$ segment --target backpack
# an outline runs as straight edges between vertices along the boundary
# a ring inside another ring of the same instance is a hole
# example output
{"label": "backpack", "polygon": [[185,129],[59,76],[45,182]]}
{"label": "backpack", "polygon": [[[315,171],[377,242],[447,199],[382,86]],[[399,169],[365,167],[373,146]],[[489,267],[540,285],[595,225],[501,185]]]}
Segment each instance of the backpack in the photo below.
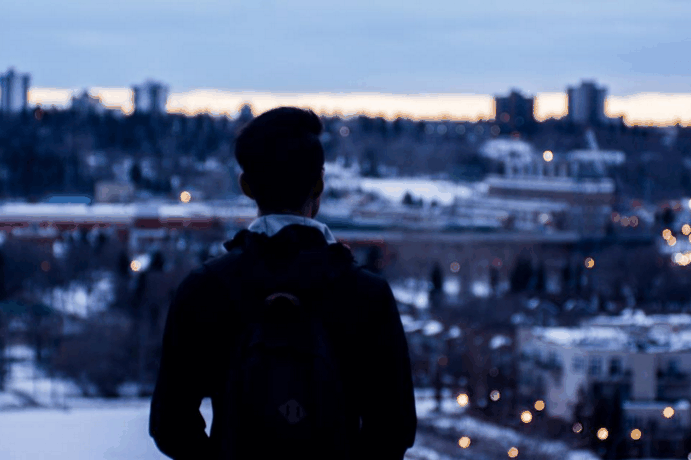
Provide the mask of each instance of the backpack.
{"label": "backpack", "polygon": [[237,326],[226,389],[227,417],[231,418],[226,425],[231,432],[223,436],[227,443],[233,443],[222,451],[235,453],[222,458],[244,459],[277,459],[286,457],[304,459],[349,459],[354,448],[348,438],[346,397],[341,366],[334,353],[334,345],[323,320],[324,309],[331,308],[330,287],[353,266],[352,254],[338,242],[323,249],[299,254],[290,265],[276,266],[272,271],[261,257],[249,258],[242,273],[238,297],[242,318]]}

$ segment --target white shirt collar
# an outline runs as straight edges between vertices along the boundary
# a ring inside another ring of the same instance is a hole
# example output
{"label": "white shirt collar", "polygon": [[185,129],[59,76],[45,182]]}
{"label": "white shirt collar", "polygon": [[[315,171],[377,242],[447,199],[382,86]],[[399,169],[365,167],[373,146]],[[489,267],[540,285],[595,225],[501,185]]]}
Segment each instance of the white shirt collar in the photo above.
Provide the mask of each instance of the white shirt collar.
{"label": "white shirt collar", "polygon": [[328,244],[336,243],[337,241],[327,225],[307,217],[288,214],[270,214],[256,218],[248,227],[248,231],[263,233],[270,237],[279,232],[285,226],[293,224],[297,224],[314,227],[323,233]]}

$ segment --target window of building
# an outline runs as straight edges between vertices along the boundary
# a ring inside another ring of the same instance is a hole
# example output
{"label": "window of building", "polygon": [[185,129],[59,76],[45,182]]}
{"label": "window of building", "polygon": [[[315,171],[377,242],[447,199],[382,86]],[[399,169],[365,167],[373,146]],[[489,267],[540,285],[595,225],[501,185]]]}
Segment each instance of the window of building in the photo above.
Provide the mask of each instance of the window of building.
{"label": "window of building", "polygon": [[595,376],[600,375],[601,371],[602,363],[602,358],[598,356],[592,356],[594,357],[590,357],[589,361],[588,370],[588,375],[593,376]]}
{"label": "window of building", "polygon": [[572,368],[574,372],[581,373],[583,372],[585,365],[585,361],[583,357],[581,356],[574,356],[572,360]]}
{"label": "window of building", "polygon": [[679,364],[678,359],[671,359],[668,363],[668,373],[672,375],[675,375],[679,373]]}

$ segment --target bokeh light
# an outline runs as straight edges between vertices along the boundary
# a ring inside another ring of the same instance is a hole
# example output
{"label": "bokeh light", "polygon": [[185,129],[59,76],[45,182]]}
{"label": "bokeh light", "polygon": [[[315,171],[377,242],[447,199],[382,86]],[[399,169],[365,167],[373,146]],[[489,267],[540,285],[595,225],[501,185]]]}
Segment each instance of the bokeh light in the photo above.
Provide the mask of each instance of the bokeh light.
{"label": "bokeh light", "polygon": [[523,411],[521,414],[521,421],[524,423],[530,423],[532,420],[532,413],[529,411]]}
{"label": "bokeh light", "polygon": [[666,240],[667,240],[672,237],[672,233],[670,229],[664,229],[662,233],[663,238]]}
{"label": "bokeh light", "polygon": [[49,271],[51,266],[49,261],[43,261],[41,264],[41,269],[45,272]]}
{"label": "bokeh light", "polygon": [[546,150],[543,154],[543,158],[546,162],[550,162],[553,160],[554,156],[552,151],[548,150]]}
{"label": "bokeh light", "polygon": [[594,259],[592,257],[588,257],[587,259],[586,257],[585,264],[586,268],[591,269],[594,267],[595,263]]}
{"label": "bokeh light", "polygon": [[514,458],[518,456],[518,449],[515,447],[511,447],[508,452],[508,456],[511,458]]}
{"label": "bokeh light", "polygon": [[499,400],[501,396],[499,391],[497,390],[493,390],[490,394],[490,399],[495,402]]}
{"label": "bokeh light", "polygon": [[137,260],[133,260],[130,265],[131,270],[137,272],[135,271],[139,271],[141,267],[141,263]]}
{"label": "bokeh light", "polygon": [[457,396],[457,401],[459,405],[463,407],[467,406],[469,402],[469,398],[467,394],[462,393]]}
{"label": "bokeh light", "polygon": [[191,194],[187,191],[182,191],[180,195],[180,200],[185,203],[188,203],[191,199]]}
{"label": "bokeh light", "polygon": [[667,240],[668,245],[671,246],[675,246],[677,241],[675,237],[673,236]]}
{"label": "bokeh light", "polygon": [[663,416],[668,419],[674,416],[675,412],[673,408],[669,406],[663,410]]}
{"label": "bokeh light", "polygon": [[640,439],[642,434],[640,430],[638,429],[633,429],[630,434],[630,437],[634,440],[638,440]]}
{"label": "bokeh light", "polygon": [[450,265],[450,269],[453,273],[457,273],[460,269],[460,264],[457,262],[452,262]]}
{"label": "bokeh light", "polygon": [[537,401],[536,401],[534,406],[537,411],[541,411],[544,410],[545,406],[545,404],[543,400],[539,400]]}
{"label": "bokeh light", "polygon": [[580,433],[583,429],[583,427],[581,423],[575,423],[572,428],[573,432],[576,433]]}
{"label": "bokeh light", "polygon": [[608,431],[607,429],[603,427],[604,428],[600,428],[597,433],[597,437],[601,440],[606,440],[608,436]]}
{"label": "bokeh light", "polygon": [[466,436],[464,436],[460,438],[458,443],[461,448],[467,448],[470,446],[471,442],[470,438]]}
{"label": "bokeh light", "polygon": [[690,234],[691,234],[691,226],[688,224],[684,224],[682,227],[682,233],[687,236]]}

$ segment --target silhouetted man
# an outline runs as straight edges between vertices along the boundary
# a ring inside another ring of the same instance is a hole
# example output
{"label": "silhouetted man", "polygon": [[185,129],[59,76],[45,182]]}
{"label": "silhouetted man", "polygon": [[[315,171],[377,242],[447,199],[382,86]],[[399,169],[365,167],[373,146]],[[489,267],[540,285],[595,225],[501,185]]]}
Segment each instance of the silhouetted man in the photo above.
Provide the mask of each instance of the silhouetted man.
{"label": "silhouetted man", "polygon": [[[184,278],[171,304],[165,328],[159,375],[151,405],[150,432],[161,452],[175,459],[259,459],[280,458],[400,460],[414,442],[417,423],[408,347],[394,297],[387,280],[356,265],[348,247],[337,242],[327,226],[315,220],[324,186],[324,152],[318,137],[323,125],[312,111],[285,107],[271,110],[252,120],[237,137],[235,155],[243,171],[238,180],[245,195],[258,202],[258,218],[224,245],[228,253],[203,264]],[[305,374],[287,367],[293,353],[271,354],[277,350],[294,350],[286,343],[310,337],[313,332],[318,341],[305,340]],[[210,397],[214,412],[210,437],[205,434],[206,424],[198,409],[204,397]],[[270,356],[277,363],[274,367],[259,361]],[[315,382],[308,391],[298,385],[302,382]]]}

